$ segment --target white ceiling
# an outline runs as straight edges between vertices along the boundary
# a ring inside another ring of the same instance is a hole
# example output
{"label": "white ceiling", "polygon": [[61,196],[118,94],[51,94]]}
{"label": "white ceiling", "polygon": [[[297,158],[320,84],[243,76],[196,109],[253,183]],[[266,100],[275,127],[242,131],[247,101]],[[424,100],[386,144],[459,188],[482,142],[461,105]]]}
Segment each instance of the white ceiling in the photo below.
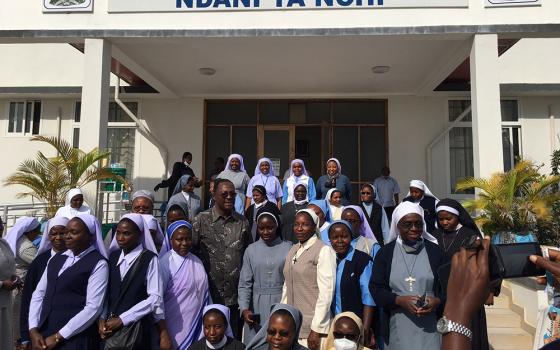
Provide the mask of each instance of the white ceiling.
{"label": "white ceiling", "polygon": [[[465,40],[418,37],[403,37],[340,36],[330,37],[178,38],[169,39],[155,38],[120,38],[111,40],[121,51],[152,76],[178,96],[274,94],[405,94],[416,92],[437,75],[443,66],[448,65],[451,57],[457,56],[458,47],[464,44]],[[390,73],[373,75],[371,68],[377,65],[391,65]],[[215,76],[202,76],[197,69],[202,67],[210,67],[216,70]]]}

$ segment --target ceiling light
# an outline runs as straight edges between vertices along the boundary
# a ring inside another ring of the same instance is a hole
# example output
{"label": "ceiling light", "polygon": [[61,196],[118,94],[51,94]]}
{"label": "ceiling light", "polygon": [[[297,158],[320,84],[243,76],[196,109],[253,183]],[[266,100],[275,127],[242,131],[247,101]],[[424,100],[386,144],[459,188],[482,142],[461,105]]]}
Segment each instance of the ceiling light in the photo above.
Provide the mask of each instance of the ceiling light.
{"label": "ceiling light", "polygon": [[372,67],[372,72],[376,74],[383,74],[389,72],[391,68],[390,66],[376,66]]}
{"label": "ceiling light", "polygon": [[204,68],[199,68],[198,70],[200,74],[210,76],[214,75],[216,72],[217,71],[213,68],[207,67],[202,67]]}

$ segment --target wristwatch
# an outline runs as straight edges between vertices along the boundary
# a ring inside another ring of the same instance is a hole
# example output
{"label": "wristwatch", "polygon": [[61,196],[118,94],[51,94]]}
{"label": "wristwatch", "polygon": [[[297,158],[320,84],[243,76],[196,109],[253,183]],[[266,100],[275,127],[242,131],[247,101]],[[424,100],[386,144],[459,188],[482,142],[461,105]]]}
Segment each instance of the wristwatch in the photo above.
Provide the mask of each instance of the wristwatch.
{"label": "wristwatch", "polygon": [[444,315],[443,317],[438,320],[437,325],[437,330],[440,334],[444,335],[450,332],[455,332],[460,334],[472,340],[472,331],[465,326],[447,319]]}

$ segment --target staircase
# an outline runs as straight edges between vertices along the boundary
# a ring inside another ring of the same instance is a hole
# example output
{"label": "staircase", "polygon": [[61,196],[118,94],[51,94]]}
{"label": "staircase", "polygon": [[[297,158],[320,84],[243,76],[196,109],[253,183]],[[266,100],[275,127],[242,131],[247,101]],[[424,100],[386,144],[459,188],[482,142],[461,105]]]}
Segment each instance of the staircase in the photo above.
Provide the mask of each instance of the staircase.
{"label": "staircase", "polygon": [[511,349],[522,350],[531,350],[533,346],[533,333],[528,332],[523,328],[529,328],[523,322],[522,316],[513,311],[521,308],[514,308],[510,297],[511,293],[507,288],[502,287],[502,292],[500,296],[494,299],[494,306],[486,306],[486,315],[490,348],[494,350],[507,350]]}

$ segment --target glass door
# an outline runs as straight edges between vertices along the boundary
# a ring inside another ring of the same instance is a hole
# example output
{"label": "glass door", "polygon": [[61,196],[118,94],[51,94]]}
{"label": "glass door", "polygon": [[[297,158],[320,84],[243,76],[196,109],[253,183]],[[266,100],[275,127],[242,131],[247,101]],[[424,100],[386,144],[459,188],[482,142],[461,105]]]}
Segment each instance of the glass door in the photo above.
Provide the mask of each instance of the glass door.
{"label": "glass door", "polygon": [[273,168],[277,177],[282,182],[285,174],[289,167],[289,162],[294,158],[295,150],[295,141],[294,126],[281,126],[261,125],[259,128],[259,140],[258,144],[259,152],[259,157],[267,157],[271,159]]}

